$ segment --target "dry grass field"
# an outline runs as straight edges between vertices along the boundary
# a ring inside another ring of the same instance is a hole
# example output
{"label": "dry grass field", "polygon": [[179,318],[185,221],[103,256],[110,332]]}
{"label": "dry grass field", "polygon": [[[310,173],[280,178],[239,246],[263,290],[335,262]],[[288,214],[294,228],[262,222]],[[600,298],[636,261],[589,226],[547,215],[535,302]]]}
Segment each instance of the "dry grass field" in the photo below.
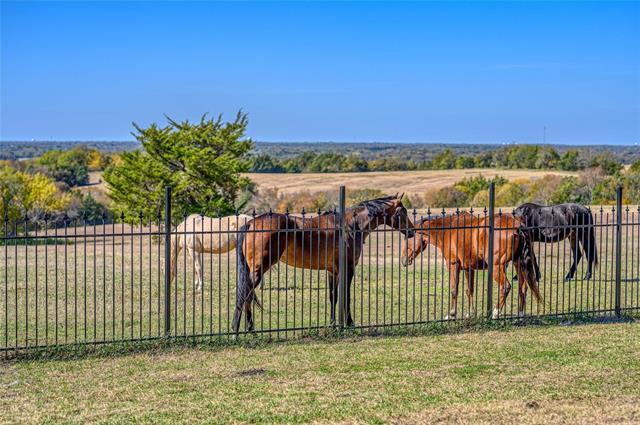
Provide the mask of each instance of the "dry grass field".
{"label": "dry grass field", "polygon": [[[465,169],[461,170],[453,170],[396,171],[386,172],[336,173],[251,173],[245,174],[261,188],[278,188],[280,194],[289,194],[306,190],[310,192],[337,191],[340,185],[345,185],[347,189],[370,188],[379,189],[386,193],[394,193],[398,191],[403,191],[408,194],[421,194],[450,185],[464,178],[469,178],[481,175],[487,178],[501,176],[509,180],[524,178],[538,178],[549,174],[565,176],[578,174],[572,172],[541,170],[531,170]],[[90,185],[79,188],[84,192],[91,192],[100,199],[107,199],[103,197],[106,188],[99,172],[91,172],[90,177]]]}
{"label": "dry grass field", "polygon": [[408,194],[423,194],[428,191],[439,189],[453,184],[462,179],[481,175],[487,178],[492,178],[499,175],[509,180],[524,178],[538,178],[548,174],[561,175],[576,175],[576,173],[558,171],[536,170],[462,169],[464,170],[452,170],[397,171],[383,172],[339,173],[303,173],[299,174],[281,173],[250,173],[246,175],[263,188],[278,188],[280,193],[285,194],[298,192],[302,189],[312,192],[337,191],[340,185],[345,185],[347,189],[364,188],[375,188],[387,193],[402,191]]}
{"label": "dry grass field", "polygon": [[366,338],[351,338],[249,346],[182,348],[169,348],[119,355],[90,356],[83,358],[5,362],[0,365],[0,423],[203,423],[220,424],[259,423],[425,424],[442,423],[471,424],[638,424],[640,420],[640,325],[636,323],[598,324],[561,327],[522,327],[439,335]]}

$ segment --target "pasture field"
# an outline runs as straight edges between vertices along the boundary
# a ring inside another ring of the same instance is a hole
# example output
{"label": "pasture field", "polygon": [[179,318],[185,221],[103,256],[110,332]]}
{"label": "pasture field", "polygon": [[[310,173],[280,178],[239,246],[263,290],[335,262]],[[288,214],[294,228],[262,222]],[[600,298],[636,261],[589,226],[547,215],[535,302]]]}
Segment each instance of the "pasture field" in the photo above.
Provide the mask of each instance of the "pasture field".
{"label": "pasture field", "polygon": [[[278,188],[280,194],[290,194],[300,192],[301,188],[312,193],[316,192],[337,191],[340,185],[345,185],[347,190],[362,188],[376,188],[385,193],[394,193],[401,190],[409,194],[421,194],[447,186],[451,185],[464,178],[469,178],[481,175],[487,178],[501,176],[509,180],[524,178],[539,178],[549,174],[562,176],[577,175],[578,173],[565,171],[549,170],[474,169],[450,170],[393,171],[383,172],[322,173],[247,173],[246,176],[256,183],[260,189]],[[106,188],[99,172],[91,172],[90,177],[90,186],[78,187],[82,191],[87,191],[93,193],[100,199],[104,199]]]}
{"label": "pasture field", "polygon": [[487,178],[501,176],[509,180],[524,178],[539,178],[549,174],[565,176],[578,174],[570,172],[550,170],[521,170],[499,169],[455,169],[449,170],[392,171],[384,172],[334,173],[302,173],[298,174],[282,173],[250,173],[246,175],[261,188],[279,188],[279,193],[286,194],[299,192],[301,187],[311,192],[337,191],[340,185],[345,185],[347,189],[368,188],[376,188],[385,193],[405,192],[409,194],[421,194],[447,186],[452,185],[462,179],[481,175]]}
{"label": "pasture field", "polygon": [[631,424],[640,422],[640,326],[637,322],[569,326],[517,327],[452,334],[318,340],[222,347],[166,348],[127,354],[104,354],[81,358],[6,362],[0,365],[0,423],[192,423],[198,421],[219,424],[244,423],[392,423],[403,424],[430,423],[543,424],[550,423]]}
{"label": "pasture field", "polygon": [[[140,228],[117,224],[94,229],[81,227],[67,228],[66,236],[73,244],[0,246],[0,304],[4,312],[0,316],[0,346],[15,347],[158,337],[164,335],[164,244],[161,238],[138,233]],[[351,308],[357,327],[383,327],[443,320],[448,313],[451,296],[448,282],[449,276],[440,252],[430,246],[408,269],[402,266],[399,258],[402,236],[388,229],[373,233],[364,247],[362,258],[356,270],[351,293]],[[613,227],[598,227],[596,232],[600,262],[591,281],[582,280],[586,267],[586,260],[582,261],[573,281],[566,283],[562,280],[570,265],[570,243],[566,240],[558,244],[536,244],[542,275],[540,286],[544,300],[538,306],[529,293],[526,310],[527,315],[567,315],[586,311],[613,315],[615,279]],[[266,274],[258,293],[264,309],[254,309],[257,332],[271,332],[277,338],[295,337],[324,331],[330,325],[328,280],[325,272],[297,269],[279,263]],[[234,251],[223,254],[203,254],[204,288],[202,292],[195,291],[193,264],[183,250],[178,259],[178,278],[171,286],[171,326],[173,335],[224,335],[229,333],[235,300],[236,260]],[[637,225],[623,231],[621,308],[636,312],[640,303],[640,237]],[[471,312],[465,290],[465,279],[461,277],[458,305],[458,319],[485,316],[487,309],[487,274],[479,271]],[[507,301],[504,317],[515,317],[517,313],[517,292],[514,287]],[[498,287],[494,284],[492,296],[494,304],[498,298]],[[64,237],[59,229],[55,234],[48,232],[48,237]],[[628,220],[637,223],[637,216],[629,215]]]}

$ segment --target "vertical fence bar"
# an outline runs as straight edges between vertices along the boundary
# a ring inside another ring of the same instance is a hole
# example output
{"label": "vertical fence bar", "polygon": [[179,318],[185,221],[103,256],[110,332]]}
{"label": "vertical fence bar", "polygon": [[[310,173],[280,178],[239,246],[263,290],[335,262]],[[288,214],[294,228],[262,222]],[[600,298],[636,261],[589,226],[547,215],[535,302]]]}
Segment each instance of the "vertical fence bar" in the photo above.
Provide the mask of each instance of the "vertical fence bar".
{"label": "vertical fence bar", "polygon": [[345,218],[346,208],[346,191],[345,186],[339,186],[339,221],[340,225],[339,234],[339,267],[338,314],[340,328],[344,327],[346,322],[348,305],[346,305],[347,295],[347,284],[346,257],[347,253],[346,238],[346,222]]}
{"label": "vertical fence bar", "polygon": [[493,279],[494,236],[495,224],[494,226],[495,210],[495,186],[494,182],[491,182],[489,188],[489,224],[488,253],[487,292],[487,303],[486,307],[489,318],[492,318],[492,309]]}
{"label": "vertical fence bar", "polygon": [[615,312],[616,316],[621,316],[621,268],[622,246],[622,187],[618,186],[616,190],[616,239],[615,241],[616,245],[615,260]]}
{"label": "vertical fence bar", "polygon": [[164,282],[165,286],[164,293],[164,331],[165,337],[169,337],[171,333],[171,282],[171,231],[171,187],[167,186],[165,189],[165,256],[165,278]]}

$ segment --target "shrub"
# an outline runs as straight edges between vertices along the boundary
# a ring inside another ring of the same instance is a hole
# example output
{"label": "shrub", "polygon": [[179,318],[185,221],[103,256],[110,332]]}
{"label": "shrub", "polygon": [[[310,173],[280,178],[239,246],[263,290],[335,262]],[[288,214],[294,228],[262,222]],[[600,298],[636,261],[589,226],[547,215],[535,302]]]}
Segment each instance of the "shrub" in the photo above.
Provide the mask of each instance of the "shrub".
{"label": "shrub", "polygon": [[51,178],[42,174],[30,174],[22,172],[8,166],[0,167],[0,221],[6,217],[10,221],[14,221],[26,215],[37,220],[49,215],[61,213],[67,208],[71,200],[69,195],[61,192]]}
{"label": "shrub", "polygon": [[239,112],[233,122],[223,122],[221,117],[214,119],[203,118],[198,122],[178,122],[168,119],[168,124],[163,127],[153,124],[146,129],[134,124],[136,137],[144,149],[122,153],[120,164],[111,167],[105,171],[104,178],[110,190],[110,196],[115,203],[116,209],[135,221],[140,211],[146,216],[154,216],[161,206],[165,186],[173,187],[174,218],[178,219],[184,214],[199,213],[212,216],[230,214],[234,212],[239,193],[248,186],[249,180],[240,174],[249,170],[248,154],[254,143],[244,137],[248,121],[246,115]]}
{"label": "shrub", "polygon": [[466,205],[468,199],[466,194],[460,190],[454,187],[445,187],[435,191],[426,193],[424,196],[424,200],[426,205],[433,208],[442,208],[461,207]]}

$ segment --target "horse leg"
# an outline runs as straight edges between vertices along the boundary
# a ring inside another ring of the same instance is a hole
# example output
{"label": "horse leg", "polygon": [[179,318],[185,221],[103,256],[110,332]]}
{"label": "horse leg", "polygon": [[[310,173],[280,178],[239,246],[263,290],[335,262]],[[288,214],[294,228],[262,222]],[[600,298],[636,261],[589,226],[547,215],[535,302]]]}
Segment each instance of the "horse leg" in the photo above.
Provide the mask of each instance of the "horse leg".
{"label": "horse leg", "polygon": [[346,326],[350,327],[354,327],[354,322],[351,315],[350,306],[351,308],[350,302],[351,284],[353,280],[354,275],[354,271],[352,267],[347,268],[347,279],[346,298],[345,302],[346,308]]}
{"label": "horse leg", "polygon": [[524,277],[524,271],[521,271],[521,264],[519,261],[515,264],[518,271],[519,280],[518,278],[518,317],[525,317],[526,296],[527,290],[527,285],[526,281]]}
{"label": "horse leg", "polygon": [[510,291],[511,287],[510,283],[506,277],[506,268],[505,264],[494,264],[494,281],[498,284],[499,290],[499,299],[496,308],[494,308],[492,318],[494,319],[498,319],[501,311],[504,306],[506,302],[506,298]]}
{"label": "horse leg", "polygon": [[195,288],[197,292],[201,292],[203,284],[202,269],[202,263],[200,255],[197,251],[189,247],[187,251],[194,265],[196,277],[195,284]]}
{"label": "horse leg", "polygon": [[450,306],[450,310],[448,315],[443,319],[448,320],[455,319],[457,314],[457,298],[459,282],[459,277],[460,267],[458,263],[449,264],[450,297],[451,296]]}
{"label": "horse leg", "polygon": [[582,279],[586,280],[590,280],[592,276],[593,267],[595,260],[595,237],[592,238],[593,230],[593,223],[589,219],[589,227],[581,229],[579,235],[579,239],[583,250],[588,262],[587,271]]}
{"label": "horse leg", "polygon": [[337,302],[338,289],[337,287],[338,277],[330,274],[328,276],[328,282],[330,298],[330,322],[331,326],[335,326],[336,322],[335,317],[335,310]]}
{"label": "horse leg", "polygon": [[565,282],[570,282],[573,278],[577,269],[577,265],[580,260],[582,255],[580,247],[578,245],[578,241],[577,236],[575,231],[570,234],[570,242],[572,253],[572,264],[568,273],[565,278]]}
{"label": "horse leg", "polygon": [[475,287],[475,271],[470,269],[465,269],[464,274],[465,272],[465,277],[467,281],[467,290],[466,290],[468,301],[469,307],[466,316],[468,318],[475,314],[474,308],[474,304],[473,300]]}

